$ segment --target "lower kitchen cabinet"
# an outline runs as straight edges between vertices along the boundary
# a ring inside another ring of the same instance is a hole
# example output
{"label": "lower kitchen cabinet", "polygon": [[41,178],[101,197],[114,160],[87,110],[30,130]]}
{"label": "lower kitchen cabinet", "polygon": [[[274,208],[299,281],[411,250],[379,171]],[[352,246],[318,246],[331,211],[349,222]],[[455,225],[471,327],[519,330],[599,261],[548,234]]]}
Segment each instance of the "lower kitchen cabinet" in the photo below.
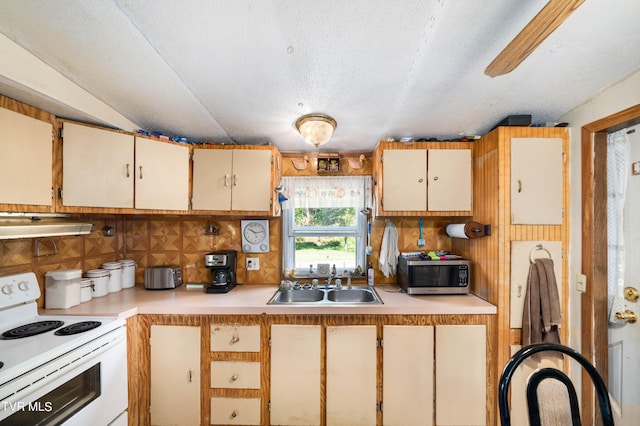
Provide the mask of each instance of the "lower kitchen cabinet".
{"label": "lower kitchen cabinet", "polygon": [[270,374],[270,420],[271,424],[286,425],[321,425],[321,377],[322,373],[321,356],[321,325],[287,325],[273,324],[270,330],[271,351]]}
{"label": "lower kitchen cabinet", "polygon": [[186,315],[145,319],[141,322],[150,321],[150,374],[140,374],[140,390],[150,389],[149,402],[150,410],[146,410],[147,395],[140,396],[139,416],[141,424],[162,425],[250,425],[263,424],[286,425],[387,425],[418,426],[443,425],[468,426],[490,424],[496,422],[495,407],[486,404],[496,392],[496,386],[486,379],[493,362],[487,351],[493,319],[490,315],[425,316],[409,315],[313,315],[209,317],[205,315]]}
{"label": "lower kitchen cabinet", "polygon": [[433,425],[434,402],[434,326],[412,326],[384,325],[383,330],[383,359],[382,366],[383,388],[383,425],[424,426]]}
{"label": "lower kitchen cabinet", "polygon": [[201,334],[200,327],[194,326],[158,325],[152,325],[150,335],[150,405],[151,425],[182,425],[186,426],[200,425],[200,394],[201,390],[200,381],[200,346]]}
{"label": "lower kitchen cabinet", "polygon": [[486,325],[443,325],[436,327],[435,346],[435,353],[436,365],[435,369],[436,383],[435,389],[436,395],[436,424],[443,426],[449,425],[453,426],[464,425],[469,426],[486,424],[487,376],[486,347]]}
{"label": "lower kitchen cabinet", "polygon": [[330,425],[370,425],[376,423],[377,409],[377,334],[375,325],[365,325],[361,326],[331,326],[326,328],[326,422]]}

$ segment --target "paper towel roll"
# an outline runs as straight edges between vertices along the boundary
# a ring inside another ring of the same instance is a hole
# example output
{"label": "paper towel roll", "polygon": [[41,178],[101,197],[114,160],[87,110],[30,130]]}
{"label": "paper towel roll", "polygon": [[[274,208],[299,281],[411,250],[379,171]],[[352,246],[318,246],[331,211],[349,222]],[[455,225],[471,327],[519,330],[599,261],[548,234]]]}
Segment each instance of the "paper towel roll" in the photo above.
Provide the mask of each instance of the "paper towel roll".
{"label": "paper towel roll", "polygon": [[454,238],[462,238],[466,239],[470,238],[466,235],[465,230],[465,226],[467,225],[462,223],[460,224],[451,224],[447,225],[446,230],[447,235]]}
{"label": "paper towel roll", "polygon": [[490,235],[490,225],[484,225],[479,222],[471,221],[467,223],[457,224],[451,224],[447,225],[446,230],[447,235],[454,238],[461,238],[465,239],[483,237],[481,236]]}

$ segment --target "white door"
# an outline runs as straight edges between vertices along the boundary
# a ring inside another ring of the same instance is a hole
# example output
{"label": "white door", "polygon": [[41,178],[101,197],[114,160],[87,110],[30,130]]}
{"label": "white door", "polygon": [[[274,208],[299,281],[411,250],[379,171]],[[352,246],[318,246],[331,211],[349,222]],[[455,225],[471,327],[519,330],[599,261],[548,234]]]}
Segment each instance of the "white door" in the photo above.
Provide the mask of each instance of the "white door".
{"label": "white door", "polygon": [[428,151],[428,166],[427,207],[428,211],[470,211],[472,195],[471,149],[433,149]]}
{"label": "white door", "polygon": [[32,118],[22,114],[2,108],[0,108],[0,161],[0,203],[15,204],[52,205],[52,147],[53,127],[51,123]]}
{"label": "white door", "polygon": [[177,145],[144,138],[136,138],[135,151],[136,155],[135,168],[135,207],[142,209],[175,210],[187,211],[189,207],[189,148],[185,145]]}
{"label": "white door", "polygon": [[561,138],[511,138],[511,224],[562,224],[563,216],[563,150]]}
{"label": "white door", "polygon": [[370,325],[363,326],[336,326],[326,327],[326,421],[327,425],[366,426],[375,424],[377,411],[376,400],[376,383],[377,353],[376,326]]}
{"label": "white door", "polygon": [[151,405],[150,409],[151,425],[192,426],[200,425],[200,340],[201,334],[200,327],[192,326],[178,326],[152,325],[150,333],[151,337],[150,342],[151,347],[150,356],[150,393]]}
{"label": "white door", "polygon": [[194,149],[193,160],[193,171],[192,208],[195,210],[231,210],[231,182],[233,154],[233,150],[213,149]]}
{"label": "white door", "polygon": [[63,206],[72,206],[116,208],[133,208],[134,190],[133,178],[134,170],[134,136],[127,134],[65,122],[63,130]]}
{"label": "white door", "polygon": [[383,151],[383,210],[388,211],[425,211],[427,206],[427,150],[400,150],[388,149]]}
{"label": "white door", "polygon": [[322,373],[321,358],[321,325],[271,325],[271,342],[270,423],[280,425],[315,425],[320,424],[321,414],[321,377]]}
{"label": "white door", "polygon": [[[617,426],[626,426],[637,425],[640,417],[640,322],[634,323],[622,323],[609,326],[609,344],[608,361],[609,381],[608,386]],[[640,265],[638,261],[640,254],[640,175],[632,175],[629,169],[625,200],[624,223],[625,265],[625,286],[640,290]],[[628,135],[630,143],[630,163],[640,159],[640,135],[637,131]],[[640,313],[640,301],[625,300],[625,305],[622,311],[627,310],[636,314]],[[640,126],[635,126],[638,131]]]}
{"label": "white door", "polygon": [[271,204],[271,151],[265,150],[233,150],[233,157],[232,196],[231,207],[232,210],[248,211],[269,211]]}

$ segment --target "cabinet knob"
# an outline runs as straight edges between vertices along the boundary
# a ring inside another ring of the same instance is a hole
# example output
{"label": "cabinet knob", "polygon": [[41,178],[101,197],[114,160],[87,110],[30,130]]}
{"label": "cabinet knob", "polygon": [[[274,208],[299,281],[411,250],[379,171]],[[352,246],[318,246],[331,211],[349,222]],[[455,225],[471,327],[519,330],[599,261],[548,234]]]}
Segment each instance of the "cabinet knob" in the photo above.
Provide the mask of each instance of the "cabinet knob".
{"label": "cabinet knob", "polygon": [[236,418],[238,415],[238,414],[237,410],[235,410],[231,413],[230,417],[232,418]]}
{"label": "cabinet knob", "polygon": [[522,192],[522,182],[519,178],[518,181],[518,188],[517,192],[520,193]]}
{"label": "cabinet knob", "polygon": [[423,181],[423,179],[421,178],[417,181],[420,183],[424,182]]}
{"label": "cabinet knob", "polygon": [[238,380],[238,375],[235,374],[231,376],[230,381],[230,382],[234,382]]}
{"label": "cabinet knob", "polygon": [[143,179],[143,172],[142,174],[143,167],[141,166],[139,166],[139,179]]}
{"label": "cabinet knob", "polygon": [[188,381],[190,384],[193,380],[193,370],[194,369],[190,368],[188,374]]}
{"label": "cabinet knob", "polygon": [[233,186],[237,186],[237,174],[234,174],[233,177]]}
{"label": "cabinet knob", "polygon": [[433,180],[436,181],[439,179],[438,176],[434,176]]}
{"label": "cabinet knob", "polygon": [[229,186],[229,176],[230,178],[229,174],[225,174],[225,187]]}
{"label": "cabinet knob", "polygon": [[240,340],[240,339],[237,335],[233,335],[230,341],[230,345],[231,343],[232,345],[239,342]]}
{"label": "cabinet knob", "polygon": [[129,178],[130,176],[130,165],[128,162],[126,165],[126,177]]}

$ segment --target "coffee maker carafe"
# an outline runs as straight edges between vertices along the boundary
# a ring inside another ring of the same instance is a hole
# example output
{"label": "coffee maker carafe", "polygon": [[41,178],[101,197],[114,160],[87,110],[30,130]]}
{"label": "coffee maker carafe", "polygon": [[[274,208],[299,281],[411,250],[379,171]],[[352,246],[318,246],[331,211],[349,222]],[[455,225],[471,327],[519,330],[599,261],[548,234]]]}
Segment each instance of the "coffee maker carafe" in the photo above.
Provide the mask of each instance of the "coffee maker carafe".
{"label": "coffee maker carafe", "polygon": [[236,284],[236,267],[237,251],[233,250],[228,250],[224,251],[217,251],[205,254],[205,266],[211,270],[211,285],[205,289],[207,293],[225,293],[232,289]]}

